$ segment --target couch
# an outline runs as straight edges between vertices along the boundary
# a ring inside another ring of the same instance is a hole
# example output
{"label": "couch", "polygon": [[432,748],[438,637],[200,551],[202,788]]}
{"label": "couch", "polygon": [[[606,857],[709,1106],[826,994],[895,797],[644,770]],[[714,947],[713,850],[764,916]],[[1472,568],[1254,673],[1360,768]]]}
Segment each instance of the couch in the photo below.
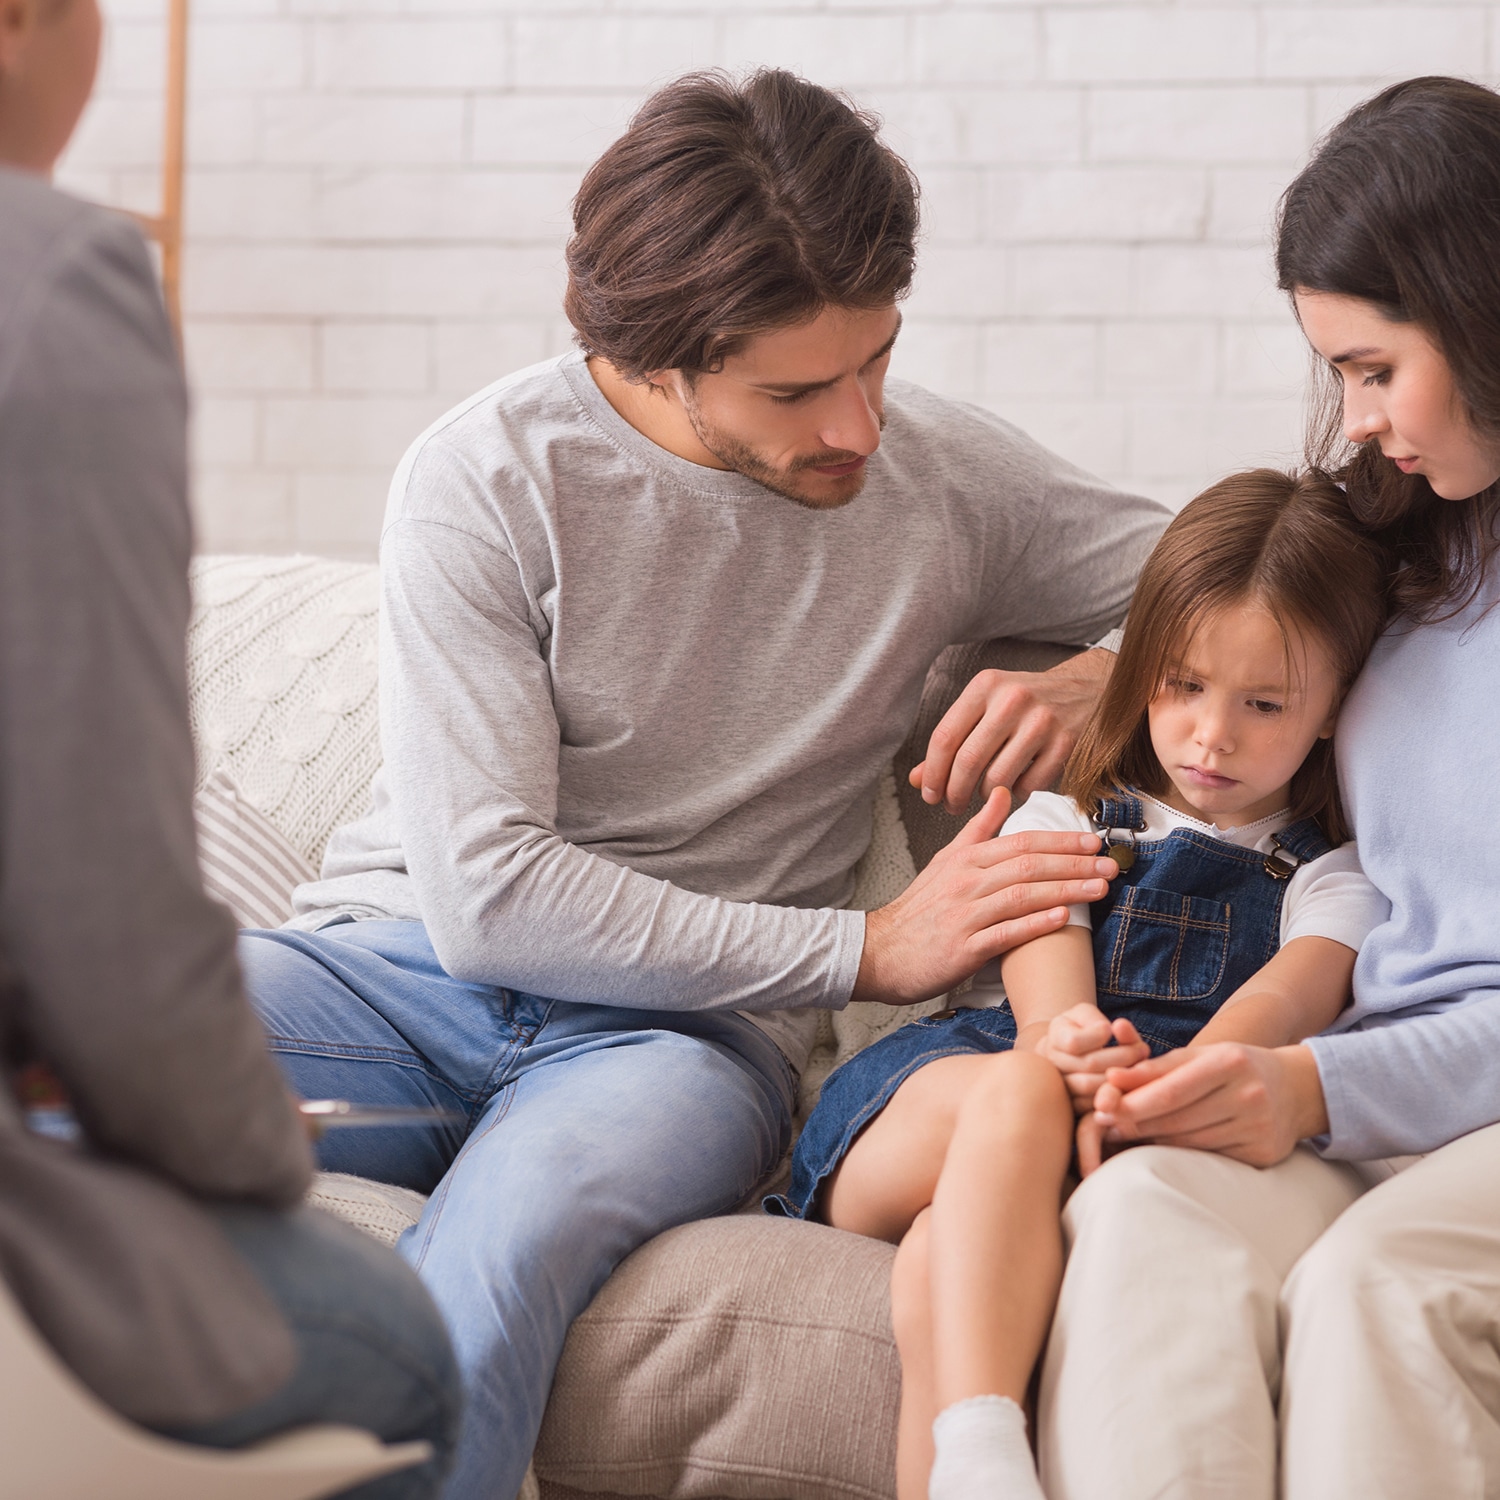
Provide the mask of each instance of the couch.
{"label": "couch", "polygon": [[[764,1216],[757,1203],[775,1175],[735,1214],[678,1228],[643,1246],[623,1263],[570,1331],[533,1461],[541,1500],[652,1496],[681,1500],[892,1500],[899,1369],[887,1309],[891,1247],[820,1226]],[[195,608],[189,639],[190,700],[199,760],[200,840],[208,883],[251,926],[287,915],[289,886],[315,870],[332,829],[361,814],[379,759],[376,650],[377,578],[374,566],[304,557],[203,557],[193,565]],[[929,675],[918,722],[876,796],[873,843],[859,866],[855,904],[869,909],[891,899],[957,830],[961,821],[924,806],[905,780],[938,717],[973,673],[988,665],[1041,670],[1068,655],[1068,649],[1019,641],[950,648]],[[802,1077],[798,1113],[803,1119],[832,1066],[904,1020],[948,1003],[944,997],[910,1011],[863,1004],[824,1014],[816,1049]],[[402,1189],[324,1174],[314,1200],[389,1242],[415,1219],[422,1199]]]}

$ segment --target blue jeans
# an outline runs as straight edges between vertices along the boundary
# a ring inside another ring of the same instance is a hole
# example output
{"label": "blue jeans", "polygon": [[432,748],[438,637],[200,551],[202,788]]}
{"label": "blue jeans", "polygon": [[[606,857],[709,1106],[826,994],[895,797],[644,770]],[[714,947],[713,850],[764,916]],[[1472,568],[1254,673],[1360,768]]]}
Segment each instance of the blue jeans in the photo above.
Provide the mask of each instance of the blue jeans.
{"label": "blue jeans", "polygon": [[347,1424],[372,1431],[389,1443],[423,1438],[434,1446],[430,1461],[340,1493],[363,1500],[427,1500],[438,1495],[457,1440],[463,1395],[444,1325],[418,1279],[396,1255],[363,1234],[309,1207],[287,1214],[223,1204],[210,1210],[281,1309],[297,1342],[298,1362],[290,1380],[262,1403],[205,1427],[171,1431],[171,1437],[205,1446],[235,1448],[296,1427],[319,1423]]}
{"label": "blue jeans", "polygon": [[375,921],[339,924],[314,934],[280,931],[245,934],[239,947],[247,985],[294,1091],[304,1097],[343,1097],[366,1103],[438,1106],[463,1113],[464,1124],[430,1130],[370,1129],[331,1132],[320,1145],[321,1165],[430,1192],[427,1210],[399,1245],[432,1294],[449,1326],[468,1401],[448,1500],[511,1500],[524,1477],[567,1330],[624,1256],[668,1227],[728,1210],[745,1198],[783,1153],[789,1136],[795,1078],[781,1053],[757,1027],[731,1012],[654,1011],[572,1003],[454,980],[442,970],[420,923]]}

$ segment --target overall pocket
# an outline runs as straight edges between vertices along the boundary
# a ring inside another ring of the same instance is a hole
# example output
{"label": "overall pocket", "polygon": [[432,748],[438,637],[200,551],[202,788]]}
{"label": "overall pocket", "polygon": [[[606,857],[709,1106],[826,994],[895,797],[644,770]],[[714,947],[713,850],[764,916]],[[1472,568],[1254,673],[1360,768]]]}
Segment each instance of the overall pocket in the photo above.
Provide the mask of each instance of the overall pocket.
{"label": "overall pocket", "polygon": [[1101,991],[1124,998],[1181,1002],[1199,1001],[1213,994],[1222,982],[1228,961],[1231,907],[1226,903],[1133,885],[1124,889],[1107,919],[1095,933],[1096,972]]}

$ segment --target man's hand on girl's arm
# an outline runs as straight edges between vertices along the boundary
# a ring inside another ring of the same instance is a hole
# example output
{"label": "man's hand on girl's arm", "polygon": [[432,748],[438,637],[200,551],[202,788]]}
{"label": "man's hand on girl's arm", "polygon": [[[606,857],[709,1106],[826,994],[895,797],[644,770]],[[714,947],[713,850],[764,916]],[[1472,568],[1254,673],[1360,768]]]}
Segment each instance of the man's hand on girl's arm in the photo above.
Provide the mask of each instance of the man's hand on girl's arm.
{"label": "man's hand on girl's arm", "polygon": [[1267,1048],[1232,1041],[1192,1046],[1121,1069],[1110,1069],[1095,1098],[1096,1121],[1105,1128],[1107,1143],[1149,1142],[1215,1151],[1256,1166],[1271,1166],[1287,1157],[1300,1140],[1328,1131],[1328,1114],[1315,1058],[1311,1050],[1299,1044]]}
{"label": "man's hand on girl's arm", "polygon": [[1114,666],[1114,652],[1098,648],[1083,652],[1045,672],[982,671],[974,677],[940,721],[930,739],[926,757],[909,775],[927,803],[942,803],[951,815],[962,815],[977,789],[987,796],[998,787],[1012,788],[1022,796],[1054,785]]}
{"label": "man's hand on girl's arm", "polygon": [[1010,809],[1009,795],[1001,788],[895,901],[867,914],[864,947],[851,1000],[907,1005],[943,993],[1004,951],[1065,925],[1068,905],[1096,900],[1107,888],[1106,875],[1117,870],[1113,862],[1097,857],[1098,839],[1090,834],[1033,832],[996,837]]}

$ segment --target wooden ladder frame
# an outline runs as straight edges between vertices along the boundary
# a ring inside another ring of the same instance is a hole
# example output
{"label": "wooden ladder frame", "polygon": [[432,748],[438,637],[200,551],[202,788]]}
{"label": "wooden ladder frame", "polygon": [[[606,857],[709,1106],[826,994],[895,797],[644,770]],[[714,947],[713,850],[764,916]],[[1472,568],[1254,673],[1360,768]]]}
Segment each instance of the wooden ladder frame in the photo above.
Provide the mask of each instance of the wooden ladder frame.
{"label": "wooden ladder frame", "polygon": [[181,344],[181,272],[182,262],[187,52],[189,0],[168,0],[166,90],[163,132],[161,207],[158,215],[131,213],[146,235],[160,246],[163,296],[176,336]]}

